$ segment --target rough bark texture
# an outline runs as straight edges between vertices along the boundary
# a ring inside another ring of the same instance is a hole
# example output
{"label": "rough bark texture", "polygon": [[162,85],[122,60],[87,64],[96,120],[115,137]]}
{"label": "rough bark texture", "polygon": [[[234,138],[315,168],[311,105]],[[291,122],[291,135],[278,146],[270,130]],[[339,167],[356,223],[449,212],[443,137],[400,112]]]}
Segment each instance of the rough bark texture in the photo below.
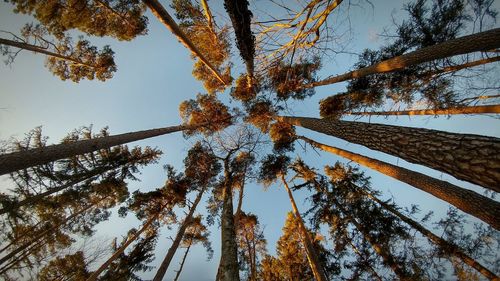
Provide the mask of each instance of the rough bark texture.
{"label": "rough bark texture", "polygon": [[500,231],[500,203],[470,190],[464,189],[445,181],[440,180],[400,167],[391,164],[334,147],[325,145],[314,141],[304,137],[299,137],[313,146],[351,160],[413,186],[449,203],[461,210],[484,221],[496,229]]}
{"label": "rough bark texture", "polygon": [[302,117],[281,117],[280,119],[288,123],[340,138],[350,142],[358,144],[399,157],[409,162],[426,166],[449,174],[459,179],[483,186],[500,193],[500,138],[468,134],[460,134],[428,129],[357,122],[332,120]]}
{"label": "rough bark texture", "polygon": [[196,208],[200,201],[202,197],[203,193],[205,189],[202,189],[198,194],[190,209],[188,214],[185,218],[178,231],[175,238],[159,268],[156,274],[153,279],[153,281],[159,281],[163,280],[165,274],[171,261],[173,258],[184,236],[185,232],[191,221]]}
{"label": "rough bark texture", "polygon": [[481,114],[492,113],[496,114],[500,113],[500,105],[484,105],[480,106],[475,106],[457,107],[441,109],[427,109],[417,110],[395,111],[369,112],[351,112],[346,115],[361,115],[376,116],[383,115],[381,116],[394,115],[448,115],[471,114]]}
{"label": "rough bark texture", "polygon": [[281,175],[281,179],[284,185],[289,197],[292,207],[293,212],[298,222],[300,233],[301,239],[304,245],[311,270],[313,273],[315,280],[320,281],[326,281],[328,280],[324,271],[320,264],[317,253],[316,252],[307,230],[304,224],[301,216],[296,204],[292,193],[283,175]]}
{"label": "rough bark texture", "polygon": [[179,41],[181,43],[196,57],[207,66],[218,80],[225,85],[228,85],[216,68],[210,63],[198,49],[189,39],[180,28],[166,10],[161,4],[158,0],[143,0],[144,3],[149,7],[152,12],[158,19],[162,23],[174,34]]}
{"label": "rough bark texture", "polygon": [[134,132],[98,138],[48,146],[41,148],[27,150],[0,155],[0,175],[10,173],[22,169],[74,156],[79,155],[106,148],[148,138],[203,126],[204,124],[194,126],[174,126],[168,127]]}
{"label": "rough bark texture", "polygon": [[480,51],[485,51],[498,48],[500,47],[500,28],[490,30],[450,40],[446,42],[427,47],[396,57],[389,59],[373,65],[319,81],[304,85],[303,88],[309,88],[341,82],[373,74],[390,72],[402,69],[409,66],[457,55]]}
{"label": "rough bark texture", "polygon": [[180,276],[180,272],[181,273],[186,259],[190,249],[191,245],[192,244],[189,244],[185,252],[181,261],[179,270],[177,271],[175,276],[174,281],[177,281]]}
{"label": "rough bark texture", "polygon": [[225,178],[223,194],[223,201],[221,217],[221,259],[218,272],[218,280],[223,281],[239,281],[239,269],[237,253],[236,233],[235,228],[233,212],[232,192],[233,178],[229,171],[229,164],[227,158],[224,164],[225,174]]}
{"label": "rough bark texture", "polygon": [[418,231],[442,249],[443,251],[451,256],[455,256],[462,260],[466,264],[471,267],[475,269],[484,276],[490,280],[498,280],[498,276],[479,263],[464,252],[456,245],[436,235],[417,222],[406,216],[402,214],[394,208],[382,201],[377,198],[368,192],[362,191],[365,195],[374,201],[412,227]]}

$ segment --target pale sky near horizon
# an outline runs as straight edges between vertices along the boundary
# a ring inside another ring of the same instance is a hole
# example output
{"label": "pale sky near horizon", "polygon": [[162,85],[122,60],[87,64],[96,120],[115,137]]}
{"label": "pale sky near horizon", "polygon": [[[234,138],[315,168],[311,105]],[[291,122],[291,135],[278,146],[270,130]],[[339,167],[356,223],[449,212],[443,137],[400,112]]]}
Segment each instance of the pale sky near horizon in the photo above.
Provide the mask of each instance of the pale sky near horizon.
{"label": "pale sky near horizon", "polygon": [[[92,38],[92,42],[100,46],[110,44],[114,51],[118,70],[113,78],[106,82],[84,80],[77,84],[70,81],[62,81],[50,73],[44,66],[44,57],[23,51],[11,66],[0,65],[0,140],[5,141],[12,137],[22,138],[23,134],[37,126],[43,126],[43,133],[49,137],[49,143],[57,142],[73,129],[92,124],[96,130],[108,125],[112,134],[141,130],[179,124],[178,106],[183,100],[194,98],[198,92],[205,92],[200,82],[191,77],[192,62],[187,51],[164,26],[148,12],[149,24],[149,33],[130,42],[122,42],[109,38]],[[243,210],[258,215],[268,242],[268,249],[271,254],[275,254],[275,244],[280,235],[287,212],[291,210],[289,199],[281,186],[274,185],[264,191],[263,187],[255,183],[249,183],[246,188]],[[361,7],[352,7],[350,21],[353,39],[349,46],[349,51],[359,52],[364,48],[375,48],[382,43],[379,34],[383,32],[383,28],[391,25],[391,14],[397,19],[401,14],[401,1],[376,1],[373,9],[365,4]],[[451,117],[408,117],[371,118],[370,122],[415,127],[422,127],[447,131],[500,137],[500,128],[498,119],[488,116],[453,116]],[[151,146],[160,148],[164,153],[159,164],[147,166],[139,177],[141,182],[130,182],[130,190],[150,190],[164,185],[165,175],[162,166],[169,163],[182,172],[182,160],[193,141],[185,139],[178,133],[136,142],[130,145]],[[372,180],[372,186],[383,192],[383,198],[394,197],[399,205],[419,204],[423,213],[433,210],[440,216],[447,210],[448,204],[403,183],[398,182],[376,172],[361,168]],[[482,193],[484,189],[455,179],[448,175],[417,165],[409,164],[403,160],[328,136],[298,128],[298,133],[323,143],[329,144],[418,171]],[[214,280],[220,255],[220,229],[216,224],[210,227],[212,246],[215,252],[212,261],[207,261],[204,249],[199,245],[193,248],[189,255],[180,280],[194,281]],[[345,84],[318,87],[313,97],[302,102],[289,103],[293,115],[319,117],[318,102],[325,97],[344,90]],[[114,218],[99,225],[97,234],[108,242],[114,237],[124,235],[129,228],[140,226],[130,213],[127,219]],[[17,31],[24,23],[34,21],[30,17],[12,13],[12,6],[1,0],[0,5],[0,30]],[[338,161],[349,163],[336,156],[321,152],[317,153],[309,148],[306,153],[296,144],[297,153],[309,164],[321,170],[324,165]],[[322,78],[349,70],[356,58],[343,55],[333,60],[326,61],[318,74]],[[150,265],[155,266],[160,263],[170,244],[169,235],[174,236],[177,226],[170,230],[162,230],[156,250],[156,260]],[[215,19],[219,24],[229,21],[222,7],[222,0],[212,0]],[[233,42],[233,77],[244,71],[239,54]],[[180,248],[167,273],[166,280],[172,280],[183,252]],[[306,191],[298,191],[294,193],[302,211],[308,208]],[[251,8],[256,13],[267,9],[268,1],[251,1]],[[0,191],[4,191],[9,184],[7,177],[0,177]],[[145,280],[152,279],[156,270],[140,274]],[[229,90],[218,95],[226,102]],[[500,77],[500,69],[496,63],[495,73]],[[197,209],[205,214],[203,205]],[[500,5],[498,0],[495,7],[500,11]],[[367,117],[359,120],[368,123]],[[166,7],[169,1],[161,1]]]}

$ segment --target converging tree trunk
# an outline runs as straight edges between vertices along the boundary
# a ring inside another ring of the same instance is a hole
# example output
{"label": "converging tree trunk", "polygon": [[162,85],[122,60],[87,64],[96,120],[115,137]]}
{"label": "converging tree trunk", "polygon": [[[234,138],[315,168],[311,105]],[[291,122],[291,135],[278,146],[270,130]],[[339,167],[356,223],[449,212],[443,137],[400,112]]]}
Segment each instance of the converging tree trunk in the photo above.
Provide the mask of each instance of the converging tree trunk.
{"label": "converging tree trunk", "polygon": [[479,106],[474,106],[456,107],[440,109],[428,109],[396,111],[367,112],[352,112],[346,114],[348,115],[361,115],[374,116],[405,115],[449,115],[472,114],[483,114],[492,113],[496,114],[500,113],[500,105],[483,105]]}
{"label": "converging tree trunk", "polygon": [[428,240],[436,244],[440,249],[446,253],[451,256],[455,256],[462,260],[466,264],[471,267],[475,269],[484,276],[490,280],[498,280],[498,276],[486,268],[468,255],[461,249],[453,243],[449,242],[442,238],[436,235],[417,222],[406,216],[402,214],[394,208],[388,204],[380,200],[367,191],[360,188],[361,192],[369,198],[376,202],[385,209],[393,214],[412,227],[418,231],[423,235],[428,238]]}
{"label": "converging tree trunk", "polygon": [[440,180],[400,167],[381,161],[354,153],[338,148],[319,143],[305,137],[297,137],[318,148],[323,150],[351,160],[369,168],[373,169],[386,175],[413,186],[449,203],[461,210],[484,221],[496,229],[500,231],[500,220],[498,216],[500,213],[500,203],[470,190],[464,189],[445,181]]}
{"label": "converging tree trunk", "polygon": [[135,141],[153,137],[180,131],[192,129],[204,126],[205,123],[193,126],[183,125],[146,130],[128,133],[92,139],[60,144],[52,145],[41,148],[26,150],[0,155],[0,175],[9,173],[26,168],[47,163],[61,159],[68,158],[72,156],[79,155],[102,149]]}
{"label": "converging tree trunk", "polygon": [[186,259],[190,249],[191,245],[190,243],[187,247],[180,264],[179,270],[177,271],[175,276],[174,281],[177,281],[180,276],[181,273]]}
{"label": "converging tree trunk", "polygon": [[218,80],[225,85],[229,84],[223,78],[219,72],[205,57],[180,28],[164,7],[161,4],[158,0],[143,0],[144,3],[149,7],[153,14],[157,17],[160,22],[164,24],[189,51],[202,62],[206,65]]}
{"label": "converging tree trunk", "polygon": [[282,121],[329,135],[401,158],[409,162],[426,166],[449,174],[459,179],[480,185],[500,193],[500,140],[499,138],[468,134],[461,134],[435,130],[358,122],[301,117],[277,117]]}
{"label": "converging tree trunk", "polygon": [[191,221],[196,208],[200,201],[206,188],[202,188],[204,189],[200,190],[187,215],[183,221],[177,233],[175,238],[166,255],[152,281],[162,281],[171,261],[173,258],[184,236],[185,232]]}
{"label": "converging tree trunk", "polygon": [[435,60],[457,55],[493,49],[500,47],[500,28],[490,30],[457,38],[442,43],[427,47],[399,56],[389,59],[367,67],[351,71],[347,73],[304,85],[301,88],[309,88],[337,83],[374,74],[381,73],[392,72],[414,65]]}
{"label": "converging tree trunk", "polygon": [[304,245],[304,246],[311,270],[313,273],[315,280],[320,281],[326,281],[328,280],[320,263],[312,242],[309,235],[308,231],[305,226],[301,216],[294,199],[293,195],[283,174],[280,175],[280,176],[289,197],[294,215],[298,223],[301,239]]}

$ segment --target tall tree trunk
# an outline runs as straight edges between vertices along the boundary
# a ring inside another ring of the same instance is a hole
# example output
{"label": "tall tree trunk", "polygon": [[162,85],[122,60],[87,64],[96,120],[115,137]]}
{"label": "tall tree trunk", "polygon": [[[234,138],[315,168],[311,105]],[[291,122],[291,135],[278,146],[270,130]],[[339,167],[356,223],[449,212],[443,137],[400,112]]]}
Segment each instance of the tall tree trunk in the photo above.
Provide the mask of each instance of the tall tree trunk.
{"label": "tall tree trunk", "polygon": [[10,270],[16,269],[14,267],[15,265],[19,266],[19,263],[30,256],[33,252],[47,244],[43,237],[40,239],[32,244],[21,252],[21,254],[12,259],[6,264],[0,268],[0,276]]}
{"label": "tall tree trunk", "polygon": [[500,105],[482,105],[480,106],[474,106],[456,107],[440,109],[426,109],[416,110],[394,111],[368,112],[352,112],[346,114],[348,115],[362,115],[375,116],[400,115],[448,115],[471,114],[480,114],[493,113],[497,114],[500,113]]}
{"label": "tall tree trunk", "polygon": [[383,61],[373,65],[319,81],[303,85],[302,88],[309,88],[337,83],[374,74],[381,73],[392,72],[414,65],[448,57],[458,55],[474,52],[483,51],[500,47],[500,27],[486,31],[450,40],[442,43],[427,47],[399,56]]}
{"label": "tall tree trunk", "polygon": [[477,66],[482,65],[489,63],[500,61],[500,56],[494,56],[496,57],[492,57],[473,61],[465,63],[458,65],[449,66],[432,72],[428,74],[434,75],[437,75],[443,73],[451,72],[455,72],[464,69]]}
{"label": "tall tree trunk", "polygon": [[445,181],[439,180],[417,172],[413,171],[371,158],[354,153],[338,148],[319,143],[304,137],[298,137],[313,146],[356,162],[360,164],[403,182],[413,186],[434,196],[483,221],[489,224],[495,229],[500,230],[500,220],[498,214],[500,214],[500,203],[470,190],[464,189]]}
{"label": "tall tree trunk", "polygon": [[177,281],[179,277],[181,272],[182,272],[183,267],[188,254],[191,246],[191,244],[189,244],[185,252],[181,261],[179,270],[177,271],[175,276],[174,281]]}
{"label": "tall tree trunk", "polygon": [[205,188],[202,188],[199,192],[189,211],[188,215],[184,219],[177,233],[175,238],[159,268],[152,281],[162,281],[170,263],[174,256],[184,236],[185,232],[187,228],[191,222],[192,218],[197,206],[202,198]]}
{"label": "tall tree trunk", "polygon": [[160,212],[159,213],[151,217],[142,227],[139,231],[138,231],[123,244],[120,248],[116,250],[114,254],[95,271],[90,276],[86,281],[94,281],[98,280],[99,275],[108,267],[110,266],[112,262],[118,258],[126,249],[129,245],[133,242],[144,232],[152,225],[154,221],[158,219]]}
{"label": "tall tree trunk", "polygon": [[350,222],[363,236],[366,241],[371,245],[374,250],[383,260],[385,264],[391,268],[394,273],[398,276],[399,280],[403,280],[408,281],[413,280],[410,273],[405,270],[402,265],[397,262],[387,248],[382,245],[378,244],[376,240],[370,235],[369,230],[364,227],[363,224],[358,223],[355,218],[354,218],[349,214],[346,211],[339,202],[335,199],[333,199],[337,208],[343,213],[348,222]]}
{"label": "tall tree trunk", "polygon": [[[357,255],[366,262],[367,262],[365,258],[356,246],[352,241],[351,238],[348,237],[349,241],[349,244],[353,250],[356,254]],[[373,277],[379,281],[383,281],[382,279],[371,265],[367,263],[367,267],[368,267]]]}
{"label": "tall tree trunk", "polygon": [[486,268],[478,262],[472,258],[464,252],[458,246],[453,243],[449,242],[442,238],[436,235],[417,222],[406,216],[402,214],[394,208],[388,204],[380,200],[367,191],[360,189],[362,193],[396,216],[426,237],[428,238],[428,240],[436,244],[442,250],[446,253],[451,256],[455,256],[460,259],[466,264],[471,267],[475,269],[479,272],[484,276],[490,280],[498,280],[498,276]]}
{"label": "tall tree trunk", "polygon": [[209,28],[213,34],[215,34],[214,23],[212,14],[208,5],[207,0],[202,0],[200,1],[205,14],[205,16],[207,20]]}
{"label": "tall tree trunk", "polygon": [[315,250],[312,242],[309,235],[308,231],[305,226],[290,189],[283,174],[280,175],[280,176],[283,183],[288,194],[292,207],[292,209],[298,223],[300,232],[301,239],[304,245],[309,263],[314,276],[315,280],[320,281],[326,281],[328,280],[324,271],[319,261],[318,256]]}
{"label": "tall tree trunk", "polygon": [[0,38],[0,45],[5,45],[14,47],[42,54],[64,60],[72,62],[76,64],[92,68],[95,68],[96,66],[91,64],[85,63],[69,56],[65,56],[54,52],[48,51],[47,49],[34,45],[30,44],[2,38]]}
{"label": "tall tree trunk", "polygon": [[214,75],[219,81],[225,85],[229,83],[225,81],[222,76],[218,71],[204,56],[198,49],[189,39],[180,28],[166,10],[161,4],[158,0],[143,0],[144,3],[149,7],[152,12],[158,19],[162,23],[166,26],[187,49],[191,51],[191,53],[207,66]]}
{"label": "tall tree trunk", "polygon": [[477,184],[500,193],[500,139],[491,137],[468,134],[461,134],[435,130],[358,122],[301,117],[277,117],[282,121],[332,136],[398,157],[412,163],[423,165],[449,174],[459,179]]}
{"label": "tall tree trunk", "polygon": [[189,129],[194,129],[206,125],[205,123],[193,126],[183,125],[160,128],[134,132],[92,139],[60,144],[52,145],[41,148],[32,149],[0,155],[0,175],[10,173],[22,169],[43,164],[61,159],[83,154],[98,150],[139,140]]}

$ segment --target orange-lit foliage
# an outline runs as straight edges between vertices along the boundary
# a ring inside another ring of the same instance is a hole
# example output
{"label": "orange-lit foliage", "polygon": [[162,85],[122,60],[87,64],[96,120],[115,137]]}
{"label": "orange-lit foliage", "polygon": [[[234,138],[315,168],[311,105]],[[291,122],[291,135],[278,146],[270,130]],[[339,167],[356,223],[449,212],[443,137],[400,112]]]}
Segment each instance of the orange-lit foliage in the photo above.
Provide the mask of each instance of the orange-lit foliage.
{"label": "orange-lit foliage", "polygon": [[290,98],[300,100],[302,100],[313,95],[315,90],[313,88],[303,89],[301,86],[315,81],[315,73],[320,67],[320,62],[319,58],[315,58],[311,61],[304,61],[291,65],[281,62],[269,68],[268,73],[269,80],[267,86],[270,90],[275,92],[279,100],[286,100]]}
{"label": "orange-lit foliage", "polygon": [[261,100],[252,104],[247,110],[248,115],[245,119],[245,121],[250,123],[257,127],[263,132],[267,132],[269,129],[271,123],[276,114],[275,110],[273,109],[272,105],[269,101],[265,100]]}
{"label": "orange-lit foliage", "polygon": [[257,94],[256,85],[253,85],[251,81],[249,80],[256,80],[254,79],[249,79],[248,75],[241,75],[237,78],[236,82],[236,86],[232,89],[231,94],[232,97],[242,102],[248,102],[254,99],[256,99],[255,98]]}
{"label": "orange-lit foliage", "polygon": [[289,123],[283,122],[274,122],[270,127],[269,134],[271,139],[274,143],[274,150],[280,152],[289,151],[293,150],[293,143],[295,139],[296,134],[295,133],[295,127]]}

